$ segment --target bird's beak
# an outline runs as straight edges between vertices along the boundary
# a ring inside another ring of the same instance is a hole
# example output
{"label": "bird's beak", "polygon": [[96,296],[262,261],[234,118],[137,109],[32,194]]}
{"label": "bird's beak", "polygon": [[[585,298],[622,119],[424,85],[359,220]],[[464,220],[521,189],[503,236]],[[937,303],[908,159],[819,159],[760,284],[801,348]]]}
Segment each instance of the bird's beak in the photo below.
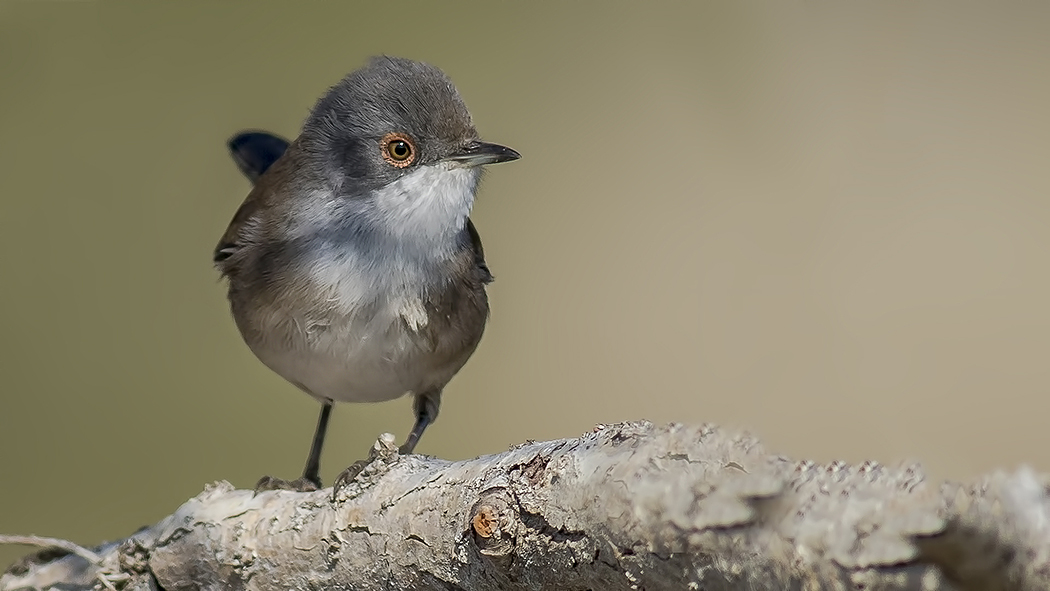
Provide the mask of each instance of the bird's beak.
{"label": "bird's beak", "polygon": [[459,151],[443,159],[446,161],[455,163],[463,167],[470,167],[511,161],[519,159],[521,155],[513,149],[501,145],[474,140],[462,147]]}

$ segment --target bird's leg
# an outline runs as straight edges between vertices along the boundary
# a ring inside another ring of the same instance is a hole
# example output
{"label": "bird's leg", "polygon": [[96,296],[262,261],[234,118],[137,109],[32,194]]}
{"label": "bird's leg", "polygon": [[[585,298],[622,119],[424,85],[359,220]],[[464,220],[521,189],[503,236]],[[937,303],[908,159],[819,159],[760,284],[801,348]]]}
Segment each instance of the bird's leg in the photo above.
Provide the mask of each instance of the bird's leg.
{"label": "bird's leg", "polygon": [[320,457],[332,408],[332,401],[324,401],[322,405],[309,454],[302,477],[293,481],[288,481],[265,475],[257,484],[255,488],[256,493],[266,490],[291,490],[305,492],[318,490],[321,486],[319,474]]}
{"label": "bird's leg", "polygon": [[324,401],[322,405],[308,458],[303,472],[302,479],[312,482],[320,489],[321,483],[319,475],[320,459],[332,407],[332,401]]}
{"label": "bird's leg", "polygon": [[[413,404],[416,420],[413,428],[405,443],[399,448],[399,454],[406,455],[412,453],[423,432],[437,417],[440,405],[441,395],[441,390],[435,390],[416,395]],[[368,459],[358,460],[343,471],[337,478],[333,486],[333,502],[337,499],[340,491],[357,477],[376,457],[373,453]]]}
{"label": "bird's leg", "polygon": [[435,421],[438,415],[441,401],[441,390],[416,394],[413,405],[416,421],[413,428],[405,442],[400,448],[399,452],[403,455],[411,454],[426,428]]}

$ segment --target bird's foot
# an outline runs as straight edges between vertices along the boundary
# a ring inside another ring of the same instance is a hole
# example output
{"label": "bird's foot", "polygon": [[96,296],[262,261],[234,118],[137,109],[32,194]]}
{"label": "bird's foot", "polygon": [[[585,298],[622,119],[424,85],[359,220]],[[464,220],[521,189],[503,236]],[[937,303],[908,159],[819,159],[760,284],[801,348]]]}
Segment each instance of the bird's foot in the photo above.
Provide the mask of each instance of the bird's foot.
{"label": "bird's foot", "polygon": [[356,461],[343,471],[337,478],[333,486],[332,501],[336,502],[341,492],[367,470],[370,475],[385,472],[385,468],[394,463],[398,457],[399,451],[395,444],[394,436],[388,433],[383,433],[370,449],[368,458]]}
{"label": "bird's foot", "polygon": [[348,467],[338,475],[333,485],[332,502],[336,501],[339,493],[357,477],[368,465],[371,461],[362,459],[355,462]]}
{"label": "bird's foot", "polygon": [[320,483],[303,477],[290,481],[270,476],[264,476],[257,483],[254,490],[255,494],[266,491],[281,490],[300,492],[312,492],[320,489]]}

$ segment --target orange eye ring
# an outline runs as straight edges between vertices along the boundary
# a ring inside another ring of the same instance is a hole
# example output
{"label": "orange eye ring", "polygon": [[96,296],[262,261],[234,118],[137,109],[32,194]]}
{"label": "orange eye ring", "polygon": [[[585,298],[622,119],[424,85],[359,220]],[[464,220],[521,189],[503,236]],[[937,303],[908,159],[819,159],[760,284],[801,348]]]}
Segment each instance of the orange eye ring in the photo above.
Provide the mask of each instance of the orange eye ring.
{"label": "orange eye ring", "polygon": [[410,138],[405,134],[401,133],[387,133],[380,141],[380,147],[383,158],[391,165],[395,167],[402,168],[409,166],[416,160],[416,149],[414,144]]}

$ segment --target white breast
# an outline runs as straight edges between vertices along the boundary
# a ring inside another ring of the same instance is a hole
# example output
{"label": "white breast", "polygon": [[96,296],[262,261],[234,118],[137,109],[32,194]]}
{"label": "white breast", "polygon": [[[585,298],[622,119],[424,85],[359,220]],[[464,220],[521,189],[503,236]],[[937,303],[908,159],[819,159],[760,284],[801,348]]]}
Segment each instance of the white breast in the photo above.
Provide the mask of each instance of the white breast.
{"label": "white breast", "polygon": [[410,326],[419,327],[426,325],[426,314],[422,301],[428,286],[441,282],[442,263],[451,256],[471,208],[478,179],[478,169],[456,168],[440,163],[417,169],[373,194],[367,199],[341,203],[340,209],[331,213],[337,218],[326,220],[329,225],[345,224],[348,219],[367,228],[348,227],[345,239],[331,241],[316,250],[309,260],[307,271],[311,282],[346,314],[375,302],[386,302],[390,313],[405,319]]}
{"label": "white breast", "polygon": [[[428,287],[441,284],[442,261],[451,256],[473,201],[478,178],[478,169],[450,168],[440,164],[418,168],[366,199],[336,201],[288,223],[300,237],[316,235],[321,228],[344,228],[346,240],[330,239],[318,244],[293,272],[303,274],[318,297],[282,302],[272,312],[263,333],[265,341],[250,344],[260,359],[280,375],[320,398],[344,401],[380,401],[400,397],[427,380],[428,365],[420,362],[419,332],[429,323],[424,302]],[[347,220],[366,225],[363,229],[349,225]]]}

